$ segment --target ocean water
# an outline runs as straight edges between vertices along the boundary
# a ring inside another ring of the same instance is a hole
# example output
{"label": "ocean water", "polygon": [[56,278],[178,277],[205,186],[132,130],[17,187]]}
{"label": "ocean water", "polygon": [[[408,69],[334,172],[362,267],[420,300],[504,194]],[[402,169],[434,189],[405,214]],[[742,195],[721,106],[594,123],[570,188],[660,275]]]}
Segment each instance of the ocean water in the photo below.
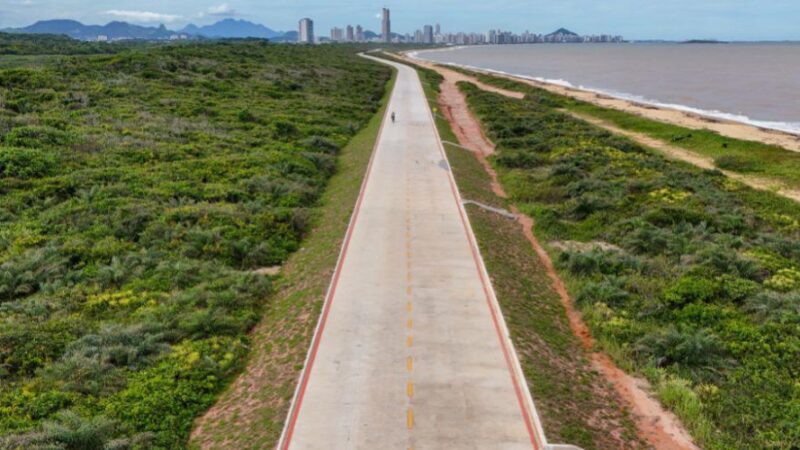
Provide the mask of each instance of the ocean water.
{"label": "ocean water", "polygon": [[621,98],[755,125],[800,134],[800,43],[746,43],[742,44],[636,44],[536,45],[473,46],[436,51],[420,51],[417,56],[429,60],[497,71],[594,91]]}

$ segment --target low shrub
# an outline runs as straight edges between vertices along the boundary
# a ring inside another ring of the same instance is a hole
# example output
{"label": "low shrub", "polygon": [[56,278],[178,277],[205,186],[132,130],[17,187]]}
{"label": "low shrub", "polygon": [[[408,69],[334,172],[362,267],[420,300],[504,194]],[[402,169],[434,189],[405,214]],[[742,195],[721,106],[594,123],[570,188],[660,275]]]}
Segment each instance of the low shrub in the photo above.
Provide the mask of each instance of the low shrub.
{"label": "low shrub", "polygon": [[735,155],[724,155],[714,159],[714,165],[720,169],[738,172],[753,172],[758,166],[756,162],[746,157]]}
{"label": "low shrub", "polygon": [[624,280],[617,278],[612,278],[597,282],[586,282],[575,297],[577,304],[586,304],[601,303],[613,307],[622,307],[631,299],[631,295],[624,287]]}
{"label": "low shrub", "polygon": [[23,147],[27,148],[58,147],[65,146],[75,142],[76,138],[73,134],[57,129],[51,127],[41,126],[25,126],[12,129],[4,138],[6,144],[10,146]]}
{"label": "low shrub", "polygon": [[25,179],[40,178],[52,174],[56,166],[56,159],[52,154],[36,149],[30,149],[0,146],[0,179],[10,177]]}
{"label": "low shrub", "polygon": [[719,292],[719,285],[717,281],[705,278],[693,276],[684,276],[679,279],[664,292],[664,300],[668,303],[671,308],[681,307],[687,304],[697,302],[703,303],[712,301],[716,299]]}
{"label": "low shrub", "polygon": [[724,351],[717,338],[706,330],[700,329],[686,329],[680,330],[673,327],[669,327],[646,336],[640,339],[634,348],[634,352],[640,360],[649,360],[657,367],[664,367],[672,365],[679,365],[683,368],[692,370],[697,369],[712,369],[718,366],[723,357]]}

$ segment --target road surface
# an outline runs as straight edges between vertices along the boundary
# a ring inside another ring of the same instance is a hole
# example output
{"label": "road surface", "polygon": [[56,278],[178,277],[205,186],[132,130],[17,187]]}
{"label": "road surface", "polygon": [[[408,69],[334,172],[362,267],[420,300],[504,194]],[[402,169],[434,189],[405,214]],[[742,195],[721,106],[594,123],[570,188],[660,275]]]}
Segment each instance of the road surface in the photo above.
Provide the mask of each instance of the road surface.
{"label": "road surface", "polygon": [[545,442],[532,403],[464,211],[416,71],[404,65],[393,64],[399,71],[388,109],[397,115],[396,124],[386,117],[348,233],[280,445],[287,449],[544,449]]}

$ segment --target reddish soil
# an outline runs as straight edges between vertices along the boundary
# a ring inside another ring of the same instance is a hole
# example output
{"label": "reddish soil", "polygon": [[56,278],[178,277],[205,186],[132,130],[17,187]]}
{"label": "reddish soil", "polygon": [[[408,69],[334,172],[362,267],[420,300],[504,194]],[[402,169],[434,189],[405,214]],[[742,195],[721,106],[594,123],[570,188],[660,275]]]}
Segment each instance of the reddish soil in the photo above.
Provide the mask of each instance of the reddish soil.
{"label": "reddish soil", "polygon": [[[594,340],[580,313],[575,307],[564,283],[556,273],[551,258],[533,233],[534,221],[512,205],[511,209],[516,215],[525,235],[545,267],[553,288],[559,296],[565,309],[572,331],[581,341],[594,367],[612,385],[620,398],[632,411],[639,435],[658,450],[694,450],[698,449],[688,433],[674,414],[664,409],[659,402],[648,394],[649,384],[644,380],[632,377],[616,366],[609,356],[596,350]],[[491,87],[463,74],[437,66],[424,64],[444,75],[439,103],[461,145],[472,150],[492,180],[492,189],[500,198],[508,198],[498,180],[497,174],[485,158],[495,152],[495,146],[485,135],[479,122],[470,111],[465,97],[456,86],[457,81],[468,81],[490,91],[516,98],[523,98],[521,93]]]}

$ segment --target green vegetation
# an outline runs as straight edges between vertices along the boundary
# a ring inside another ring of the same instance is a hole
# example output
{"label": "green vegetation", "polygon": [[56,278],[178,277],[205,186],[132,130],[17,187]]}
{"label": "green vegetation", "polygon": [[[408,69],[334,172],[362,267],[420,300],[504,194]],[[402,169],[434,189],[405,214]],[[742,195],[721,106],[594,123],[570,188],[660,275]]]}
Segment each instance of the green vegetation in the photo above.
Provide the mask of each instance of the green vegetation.
{"label": "green vegetation", "polygon": [[704,171],[682,163],[668,161],[660,155],[561,112],[565,100],[541,91],[531,91],[525,100],[509,99],[461,82],[471,105],[500,151],[493,161],[514,203],[537,221],[536,233],[553,248],[560,270],[597,338],[623,365],[640,371],[652,381],[663,402],[679,414],[702,446],[712,449],[788,449],[800,447],[800,253],[800,205],[769,193],[754,191],[713,171]]}
{"label": "green vegetation", "polygon": [[251,347],[246,334],[272,302],[273,280],[259,269],[282,264],[296,250],[315,218],[314,208],[337,165],[337,153],[376,113],[391,70],[358,57],[352,47],[275,46],[258,41],[144,48],[108,55],[62,58],[57,65],[0,70],[0,401],[0,448],[183,448],[194,418],[207,409],[244,363]]}
{"label": "green vegetation", "polygon": [[[612,390],[591,367],[580,343],[570,330],[564,309],[541,263],[517,222],[474,206],[468,206],[467,211],[524,371],[526,379],[544,423],[545,432],[550,442],[563,442],[578,445],[587,450],[613,448],[645,448],[635,434],[635,427],[624,407],[618,403]],[[463,197],[502,208],[507,206],[507,201],[495,195],[492,190],[490,177],[473,153],[446,144],[448,159]],[[423,86],[432,108],[438,108],[437,99],[442,77],[434,71],[417,67]],[[436,115],[437,127],[443,140],[457,143],[448,121],[440,115]]]}
{"label": "green vegetation", "polygon": [[106,54],[114,53],[137,46],[144,46],[144,44],[131,42],[127,43],[82,42],[65,36],[57,35],[0,32],[0,55],[73,55]]}
{"label": "green vegetation", "polygon": [[715,132],[707,130],[694,130],[648,119],[630,113],[604,108],[586,103],[574,101],[567,103],[566,108],[571,111],[592,116],[609,122],[623,129],[645,134],[649,136],[713,159],[718,168],[734,172],[761,176],[778,180],[793,188],[800,188],[800,153],[789,151],[780,147],[756,142],[739,140],[725,137]]}
{"label": "green vegetation", "polygon": [[622,129],[644,134],[667,143],[712,159],[718,168],[727,171],[773,179],[795,189],[800,188],[800,153],[787,150],[778,146],[755,142],[729,138],[709,130],[697,130],[648,119],[635,114],[603,107],[552,93],[525,83],[505,78],[496,77],[459,68],[447,66],[449,68],[477,78],[481,82],[501,88],[525,93],[545,100],[568,111],[604,120]]}

